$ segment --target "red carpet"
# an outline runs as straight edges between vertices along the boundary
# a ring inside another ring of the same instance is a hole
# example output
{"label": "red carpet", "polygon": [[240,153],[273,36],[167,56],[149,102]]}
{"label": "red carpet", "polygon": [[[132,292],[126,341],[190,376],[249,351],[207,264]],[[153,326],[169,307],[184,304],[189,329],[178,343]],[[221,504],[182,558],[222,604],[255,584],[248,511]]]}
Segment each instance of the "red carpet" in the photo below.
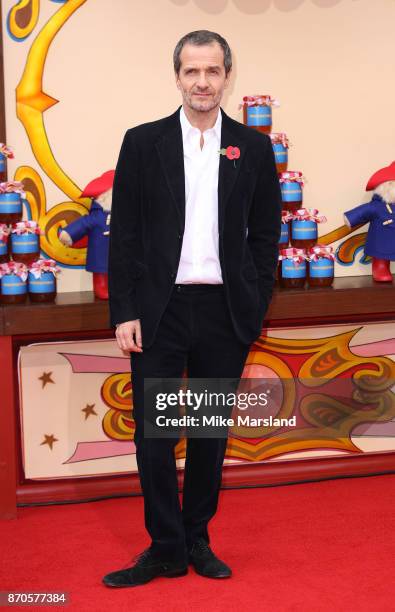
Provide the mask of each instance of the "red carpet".
{"label": "red carpet", "polygon": [[64,609],[80,611],[188,611],[193,610],[224,611],[267,610],[271,612],[368,611],[382,612],[394,610],[395,587],[394,572],[395,548],[395,475],[389,475],[268,488],[221,491],[218,513],[210,524],[211,543],[216,553],[233,568],[234,577],[222,581],[199,577],[191,567],[188,576],[173,579],[159,578],[144,586],[125,589],[110,589],[101,584],[101,576],[122,566],[150,543],[143,526],[143,501],[141,497],[117,499],[88,503],[28,508],[18,508],[18,520],[0,522],[2,552],[1,557],[0,590],[19,590],[40,592],[65,590],[70,593],[71,604]]}

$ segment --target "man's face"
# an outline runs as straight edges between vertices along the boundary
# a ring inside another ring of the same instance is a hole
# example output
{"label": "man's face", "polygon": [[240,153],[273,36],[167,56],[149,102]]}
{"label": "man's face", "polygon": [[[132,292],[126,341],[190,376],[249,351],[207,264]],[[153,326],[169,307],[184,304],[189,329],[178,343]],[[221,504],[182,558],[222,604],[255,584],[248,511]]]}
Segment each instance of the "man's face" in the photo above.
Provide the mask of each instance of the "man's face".
{"label": "man's face", "polygon": [[223,51],[220,45],[216,42],[211,44],[200,46],[188,44],[184,45],[180,55],[181,65],[179,73],[176,77],[176,83],[182,94],[184,104],[195,111],[207,112],[217,107],[220,103],[224,90],[228,85],[230,72],[226,77],[225,72]]}

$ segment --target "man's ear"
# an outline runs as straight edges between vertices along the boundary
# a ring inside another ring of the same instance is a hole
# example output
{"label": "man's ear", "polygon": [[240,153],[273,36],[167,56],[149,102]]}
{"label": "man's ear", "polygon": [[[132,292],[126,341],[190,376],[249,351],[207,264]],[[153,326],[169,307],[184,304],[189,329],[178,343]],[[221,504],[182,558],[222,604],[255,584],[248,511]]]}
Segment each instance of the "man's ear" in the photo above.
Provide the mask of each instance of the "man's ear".
{"label": "man's ear", "polygon": [[173,73],[175,74],[175,80],[177,88],[180,89],[179,79],[179,75],[177,73]]}
{"label": "man's ear", "polygon": [[224,85],[224,88],[227,88],[229,85],[230,84],[231,70],[230,70],[227,75],[226,78]]}

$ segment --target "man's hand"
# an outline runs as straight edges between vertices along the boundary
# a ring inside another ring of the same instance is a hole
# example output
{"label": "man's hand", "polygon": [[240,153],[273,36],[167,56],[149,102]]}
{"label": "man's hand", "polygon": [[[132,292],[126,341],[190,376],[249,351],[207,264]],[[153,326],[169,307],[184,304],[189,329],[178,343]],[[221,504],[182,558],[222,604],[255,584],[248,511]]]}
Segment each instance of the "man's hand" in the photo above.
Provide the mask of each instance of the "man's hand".
{"label": "man's hand", "polygon": [[143,352],[142,345],[142,337],[141,330],[140,319],[136,319],[134,320],[125,322],[118,325],[115,333],[118,345],[120,349],[124,351],[135,352]]}

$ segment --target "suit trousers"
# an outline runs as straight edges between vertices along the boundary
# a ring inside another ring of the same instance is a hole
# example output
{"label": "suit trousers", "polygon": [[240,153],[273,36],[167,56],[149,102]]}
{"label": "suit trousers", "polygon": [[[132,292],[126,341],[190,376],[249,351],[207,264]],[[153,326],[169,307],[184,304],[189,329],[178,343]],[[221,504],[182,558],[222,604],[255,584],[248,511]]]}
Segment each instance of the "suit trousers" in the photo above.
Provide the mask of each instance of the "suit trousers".
{"label": "suit trousers", "polygon": [[160,321],[154,342],[147,350],[142,337],[143,353],[131,352],[133,408],[137,465],[144,499],[145,526],[151,538],[152,551],[159,559],[186,561],[189,548],[198,537],[203,537],[209,544],[208,523],[216,513],[222,474],[222,469],[228,438],[211,438],[189,437],[187,443],[184,476],[182,509],[179,501],[176,461],[174,451],[178,438],[144,438],[144,378],[181,378],[186,367],[189,378],[240,378],[251,346],[242,343],[234,333],[223,284],[176,284]]}

